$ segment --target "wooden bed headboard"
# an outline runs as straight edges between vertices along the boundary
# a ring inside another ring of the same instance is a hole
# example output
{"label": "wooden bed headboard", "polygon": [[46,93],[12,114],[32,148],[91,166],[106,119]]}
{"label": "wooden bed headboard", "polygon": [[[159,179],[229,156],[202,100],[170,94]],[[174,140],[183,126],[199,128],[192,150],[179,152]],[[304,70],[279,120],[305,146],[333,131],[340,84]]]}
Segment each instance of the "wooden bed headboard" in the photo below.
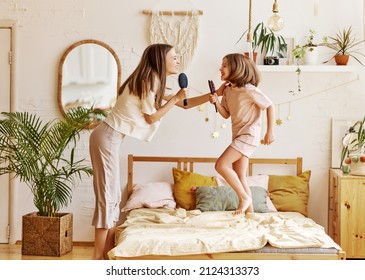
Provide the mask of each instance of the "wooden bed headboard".
{"label": "wooden bed headboard", "polygon": [[[128,158],[128,181],[127,185],[129,197],[133,190],[133,172],[134,162],[172,162],[177,164],[178,169],[187,171],[194,172],[194,163],[215,163],[218,158],[206,157],[172,157],[150,156],[135,156],[129,153]],[[302,160],[301,156],[296,158],[251,158],[249,161],[249,165],[248,174],[250,177],[253,173],[253,165],[264,164],[296,165],[296,174],[298,175],[302,173]]]}

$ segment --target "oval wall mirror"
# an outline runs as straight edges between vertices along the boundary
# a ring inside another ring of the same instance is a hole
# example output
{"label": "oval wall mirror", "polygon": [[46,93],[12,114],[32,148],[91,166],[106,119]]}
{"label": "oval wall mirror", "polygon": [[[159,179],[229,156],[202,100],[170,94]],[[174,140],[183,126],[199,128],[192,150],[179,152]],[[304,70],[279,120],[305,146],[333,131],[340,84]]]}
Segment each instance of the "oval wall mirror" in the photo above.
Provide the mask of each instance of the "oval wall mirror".
{"label": "oval wall mirror", "polygon": [[[80,106],[87,108],[93,108],[105,110],[107,113],[113,107],[117,97],[117,93],[121,82],[121,67],[119,59],[113,49],[105,43],[95,40],[82,40],[71,45],[65,52],[60,60],[58,76],[58,105],[63,115],[69,109]],[[93,127],[99,124],[95,123]]]}

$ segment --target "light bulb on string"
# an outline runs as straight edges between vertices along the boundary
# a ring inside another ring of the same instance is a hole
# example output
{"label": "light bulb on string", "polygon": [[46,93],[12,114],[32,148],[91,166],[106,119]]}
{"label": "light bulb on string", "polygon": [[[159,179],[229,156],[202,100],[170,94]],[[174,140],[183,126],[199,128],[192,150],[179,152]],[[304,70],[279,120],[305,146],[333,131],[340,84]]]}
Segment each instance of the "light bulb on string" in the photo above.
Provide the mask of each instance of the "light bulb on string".
{"label": "light bulb on string", "polygon": [[252,30],[249,30],[247,34],[247,39],[246,41],[248,45],[248,52],[249,56],[253,61],[253,55],[252,40],[253,42]]}
{"label": "light bulb on string", "polygon": [[253,40],[252,23],[252,0],[249,0],[249,13],[248,20],[249,18],[248,26],[248,30],[247,34],[246,41],[248,45],[248,55],[253,61],[253,51],[252,44]]}
{"label": "light bulb on string", "polygon": [[274,32],[282,30],[284,26],[284,22],[282,18],[279,16],[278,11],[278,7],[277,0],[275,0],[274,4],[273,5],[273,10],[272,8],[273,15],[269,18],[268,23],[268,27]]}

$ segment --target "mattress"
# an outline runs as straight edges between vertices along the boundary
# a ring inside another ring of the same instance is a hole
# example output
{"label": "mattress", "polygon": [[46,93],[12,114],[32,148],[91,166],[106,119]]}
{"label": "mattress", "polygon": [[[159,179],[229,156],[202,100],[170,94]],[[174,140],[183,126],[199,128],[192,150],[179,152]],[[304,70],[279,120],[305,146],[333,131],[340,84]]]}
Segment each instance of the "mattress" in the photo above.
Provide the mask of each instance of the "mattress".
{"label": "mattress", "polygon": [[232,211],[214,211],[202,212],[198,210],[188,211],[182,208],[174,209],[152,209],[142,208],[132,210],[123,224],[117,228],[116,246],[108,254],[110,259],[136,257],[149,255],[174,256],[201,254],[208,254],[245,251],[257,253],[264,252],[275,252],[326,253],[333,253],[342,249],[325,233],[324,228],[302,214],[294,212],[250,213],[246,215],[232,215]]}

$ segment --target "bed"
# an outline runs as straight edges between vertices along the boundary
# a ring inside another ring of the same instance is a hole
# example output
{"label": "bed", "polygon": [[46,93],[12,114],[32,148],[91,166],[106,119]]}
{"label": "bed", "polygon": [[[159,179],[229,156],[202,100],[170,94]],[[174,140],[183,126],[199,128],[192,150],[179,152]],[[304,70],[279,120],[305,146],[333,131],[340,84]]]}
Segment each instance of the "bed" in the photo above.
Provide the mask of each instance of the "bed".
{"label": "bed", "polygon": [[[313,260],[345,260],[345,252],[327,235],[322,227],[307,217],[310,171],[303,171],[302,158],[256,158],[250,159],[247,181],[252,191],[255,213],[233,215],[232,211],[237,203],[235,194],[222,178],[214,173],[214,163],[217,158],[197,157],[168,157],[128,155],[128,201],[121,211],[127,212],[127,220],[116,229],[116,245],[108,254],[109,258],[114,260],[125,259],[195,259],[202,260],[207,259],[286,260],[290,259]],[[138,181],[142,180],[151,168],[158,164],[162,164],[163,173],[172,173],[172,181],[147,179],[145,182],[135,182],[138,164]],[[264,173],[265,168],[279,173],[275,175],[267,175],[271,172]],[[282,174],[283,167],[291,175]],[[204,172],[196,168],[204,165]],[[211,168],[211,175],[205,173]]]}

